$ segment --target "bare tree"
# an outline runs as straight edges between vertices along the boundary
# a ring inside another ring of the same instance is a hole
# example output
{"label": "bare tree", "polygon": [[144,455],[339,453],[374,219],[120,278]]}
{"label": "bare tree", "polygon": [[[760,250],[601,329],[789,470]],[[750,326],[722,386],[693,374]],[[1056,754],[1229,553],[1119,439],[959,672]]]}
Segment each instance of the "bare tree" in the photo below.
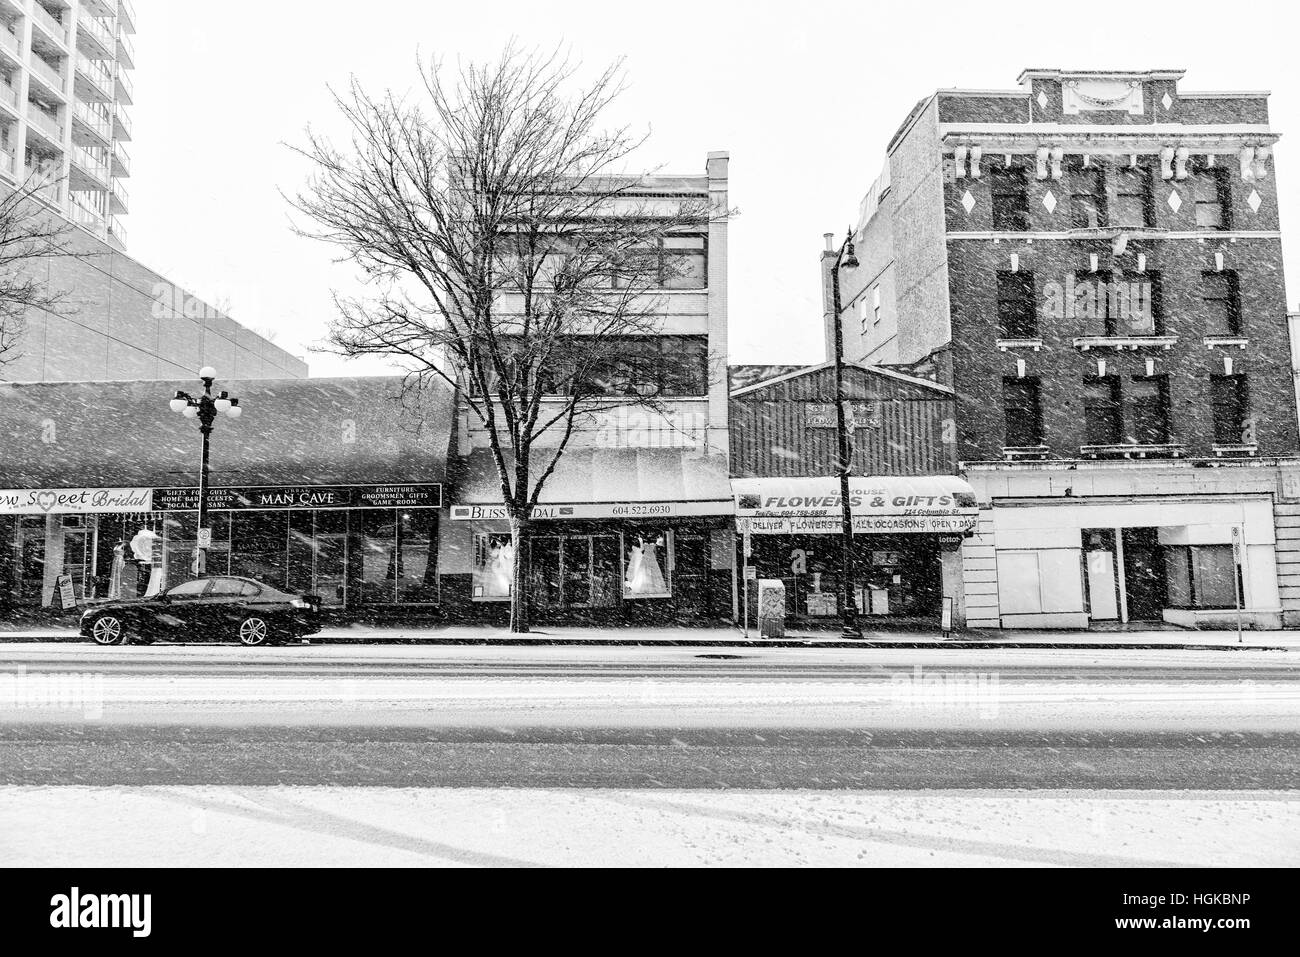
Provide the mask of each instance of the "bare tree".
{"label": "bare tree", "polygon": [[34,171],[18,189],[6,190],[0,198],[0,369],[20,356],[21,341],[26,330],[27,314],[33,309],[59,313],[67,312],[67,290],[52,289],[42,275],[40,267],[50,260],[64,257],[85,258],[93,254],[85,248],[77,248],[73,241],[75,230],[68,221],[48,207],[43,199],[57,183],[50,176]]}
{"label": "bare tree", "polygon": [[375,294],[362,297],[335,296],[339,313],[330,330],[331,345],[346,356],[383,355],[401,359],[415,388],[438,378],[457,388],[487,433],[516,554],[509,623],[513,631],[527,631],[526,549],[532,513],[583,418],[619,406],[660,407],[653,390],[639,387],[635,342],[662,329],[661,288],[679,264],[668,250],[681,236],[727,213],[702,202],[646,197],[646,177],[627,175],[620,168],[642,141],[625,128],[601,129],[602,114],[623,88],[621,65],[615,64],[573,94],[574,69],[567,61],[508,48],[495,63],[446,71],[436,62],[420,69],[423,96],[371,98],[356,81],[335,101],[352,130],[350,149],[340,149],[310,131],[301,153],[313,163],[312,179],[291,203],[312,222],[301,233],[335,244],[361,270]]}

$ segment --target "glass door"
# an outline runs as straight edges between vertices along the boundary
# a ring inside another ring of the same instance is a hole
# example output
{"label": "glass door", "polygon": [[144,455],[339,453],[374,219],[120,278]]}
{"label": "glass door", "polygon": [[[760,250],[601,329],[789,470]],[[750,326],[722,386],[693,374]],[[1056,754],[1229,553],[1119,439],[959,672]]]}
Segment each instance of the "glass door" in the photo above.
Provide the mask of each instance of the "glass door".
{"label": "glass door", "polygon": [[563,585],[562,601],[566,607],[589,607],[592,602],[592,539],[588,536],[561,538],[562,545],[561,550],[562,564],[561,573]]}
{"label": "glass door", "polygon": [[319,535],[314,539],[314,556],[315,562],[312,593],[320,597],[324,606],[340,607],[346,604],[347,533]]}
{"label": "glass door", "polygon": [[549,609],[562,607],[563,601],[561,539],[556,537],[539,537],[531,540],[529,573],[530,579],[530,596],[532,604],[539,609]]}

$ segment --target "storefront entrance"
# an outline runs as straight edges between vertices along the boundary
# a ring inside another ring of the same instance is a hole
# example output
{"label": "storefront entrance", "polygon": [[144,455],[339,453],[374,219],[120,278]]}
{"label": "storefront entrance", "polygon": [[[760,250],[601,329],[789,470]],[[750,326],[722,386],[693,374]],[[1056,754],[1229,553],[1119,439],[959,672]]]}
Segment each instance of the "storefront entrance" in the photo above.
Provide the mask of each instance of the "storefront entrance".
{"label": "storefront entrance", "polygon": [[[864,535],[855,537],[855,575],[853,591],[859,615],[885,624],[894,621],[938,620],[941,612],[942,568],[938,535],[910,535],[890,536]],[[842,588],[840,539],[836,535],[817,534],[809,535],[754,535],[749,563],[756,567],[759,579],[782,579],[786,590],[787,614],[792,620],[831,621],[840,617]],[[755,599],[755,589],[751,589],[751,605]]]}
{"label": "storefront entrance", "polygon": [[533,607],[542,612],[570,609],[615,607],[618,603],[619,573],[619,539],[612,535],[578,535],[548,536],[533,537],[530,543],[530,595]]}

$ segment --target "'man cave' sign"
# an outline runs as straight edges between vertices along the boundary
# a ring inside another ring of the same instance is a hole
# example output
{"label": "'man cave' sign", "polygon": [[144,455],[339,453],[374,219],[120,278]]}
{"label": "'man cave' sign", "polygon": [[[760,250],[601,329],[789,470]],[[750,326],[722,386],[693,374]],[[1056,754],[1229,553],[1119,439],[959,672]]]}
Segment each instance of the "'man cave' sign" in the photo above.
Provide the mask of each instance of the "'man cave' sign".
{"label": "'man cave' sign", "polygon": [[[442,486],[438,484],[396,484],[390,485],[256,487],[222,487],[209,489],[208,506],[210,510],[352,509],[379,508],[439,508],[442,504]],[[153,509],[157,511],[195,511],[198,507],[198,488],[153,489]]]}

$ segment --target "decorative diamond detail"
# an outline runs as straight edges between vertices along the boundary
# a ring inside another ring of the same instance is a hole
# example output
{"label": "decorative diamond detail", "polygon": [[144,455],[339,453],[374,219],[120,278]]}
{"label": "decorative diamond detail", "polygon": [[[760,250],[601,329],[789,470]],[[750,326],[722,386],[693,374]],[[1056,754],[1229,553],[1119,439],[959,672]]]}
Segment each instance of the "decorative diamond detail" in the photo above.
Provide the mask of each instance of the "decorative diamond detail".
{"label": "decorative diamond detail", "polygon": [[1168,198],[1167,203],[1176,214],[1182,206],[1183,201],[1179,193],[1176,189],[1172,189]]}
{"label": "decorative diamond detail", "polygon": [[1041,109],[1047,109],[1048,101],[1045,91],[1040,90],[1037,99]]}
{"label": "decorative diamond detail", "polygon": [[969,190],[966,190],[960,202],[969,216],[976,203],[975,199]]}
{"label": "decorative diamond detail", "polygon": [[1171,97],[1167,91],[1163,96],[1161,101],[1163,106],[1164,106],[1165,110],[1169,110],[1171,108],[1173,101]]}
{"label": "decorative diamond detail", "polygon": [[1252,189],[1247,201],[1253,213],[1258,213],[1259,209],[1262,204],[1262,198],[1256,190]]}
{"label": "decorative diamond detail", "polygon": [[1051,215],[1054,211],[1058,203],[1058,202],[1053,192],[1049,188],[1042,199],[1042,203]]}

